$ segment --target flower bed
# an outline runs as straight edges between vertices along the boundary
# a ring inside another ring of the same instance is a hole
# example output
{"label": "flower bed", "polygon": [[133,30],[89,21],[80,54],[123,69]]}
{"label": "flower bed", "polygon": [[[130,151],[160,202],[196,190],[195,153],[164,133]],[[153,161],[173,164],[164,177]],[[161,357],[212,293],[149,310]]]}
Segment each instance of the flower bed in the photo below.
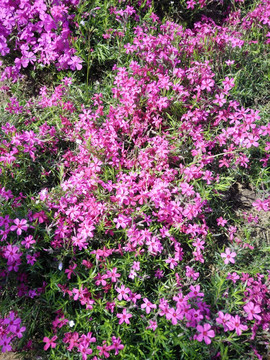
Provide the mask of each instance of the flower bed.
{"label": "flower bed", "polygon": [[[156,359],[261,359],[266,356],[269,337],[269,243],[251,229],[260,226],[264,234],[263,214],[268,214],[270,208],[269,185],[269,126],[266,103],[260,102],[260,112],[253,104],[243,107],[241,85],[246,68],[245,61],[246,49],[258,43],[257,52],[262,55],[269,44],[268,38],[270,2],[259,2],[253,10],[238,1],[239,11],[228,16],[226,22],[219,25],[205,17],[191,29],[167,20],[160,20],[148,3],[133,2],[95,8],[95,24],[101,24],[108,53],[117,45],[119,58],[112,70],[91,83],[91,67],[98,59],[98,45],[92,49],[96,57],[89,59],[82,37],[72,44],[70,37],[76,18],[78,31],[85,31],[85,5],[77,2],[54,3],[5,1],[1,19],[5,57],[10,51],[7,40],[16,29],[18,39],[32,27],[34,36],[16,45],[21,57],[16,57],[10,79],[6,76],[10,68],[5,68],[2,77],[7,83],[0,89],[5,97],[2,107],[0,154],[1,202],[0,230],[1,296],[0,345],[3,352],[16,349],[39,354],[50,359]],[[39,96],[30,98],[22,90],[22,82],[14,83],[23,68],[30,69],[32,63],[55,64],[61,75],[53,86],[45,85],[41,87]],[[232,194],[235,184],[255,187],[256,198],[246,210]],[[66,44],[49,62],[43,61],[50,53],[46,46],[39,52],[44,32],[51,34],[50,45],[57,39]],[[112,24],[119,23],[120,28],[108,28],[106,12],[110,12]],[[2,20],[19,17],[20,23],[8,23]],[[212,6],[210,2],[199,2],[202,7]],[[65,36],[62,32],[65,25],[69,30]],[[90,40],[96,45],[97,37],[92,36]],[[190,1],[185,4],[191,9],[194,4]],[[25,43],[32,46],[25,51]],[[74,71],[66,74],[67,67]],[[115,44],[112,34],[118,38]]]}

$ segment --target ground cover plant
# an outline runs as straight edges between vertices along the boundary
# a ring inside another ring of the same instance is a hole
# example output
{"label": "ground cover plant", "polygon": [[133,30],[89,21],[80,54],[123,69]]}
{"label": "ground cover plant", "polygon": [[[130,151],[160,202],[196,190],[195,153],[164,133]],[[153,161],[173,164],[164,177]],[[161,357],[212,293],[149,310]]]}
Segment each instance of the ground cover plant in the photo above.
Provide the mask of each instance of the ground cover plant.
{"label": "ground cover plant", "polygon": [[[167,7],[156,1],[19,1],[4,0],[0,15],[1,88],[0,187],[1,214],[0,219],[0,347],[2,352],[17,351],[27,358],[39,355],[42,359],[266,359],[269,355],[270,293],[269,252],[269,159],[270,155],[269,88],[270,1],[182,1]],[[190,13],[190,22],[176,15],[184,11]],[[214,21],[216,11],[219,22]]]}

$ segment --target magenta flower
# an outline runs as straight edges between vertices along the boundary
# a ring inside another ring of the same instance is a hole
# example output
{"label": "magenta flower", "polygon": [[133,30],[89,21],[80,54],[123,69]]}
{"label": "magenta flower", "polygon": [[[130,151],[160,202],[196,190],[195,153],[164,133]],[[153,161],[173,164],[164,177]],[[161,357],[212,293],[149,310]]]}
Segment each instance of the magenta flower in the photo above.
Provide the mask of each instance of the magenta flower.
{"label": "magenta flower", "polygon": [[121,214],[118,217],[113,220],[116,224],[116,228],[119,229],[120,227],[124,229],[125,228],[127,227],[130,221],[130,219],[128,217]]}
{"label": "magenta flower", "polygon": [[15,262],[18,262],[23,253],[19,252],[20,248],[18,246],[9,244],[10,245],[7,245],[5,250],[4,251],[4,257],[8,260],[8,264],[11,264]]}
{"label": "magenta flower", "polygon": [[17,332],[16,331],[17,327],[20,327],[21,320],[20,318],[16,318],[15,313],[12,311],[11,311],[8,317],[4,319],[3,324],[8,325],[7,330],[13,333]]}
{"label": "magenta flower", "polygon": [[186,316],[186,319],[190,321],[189,322],[190,326],[194,326],[202,320],[204,316],[203,316],[201,311],[200,310],[196,310],[193,308],[189,310],[188,311],[185,316]]}
{"label": "magenta flower", "polygon": [[204,297],[204,293],[200,292],[200,285],[192,286],[191,284],[190,288],[191,292],[188,294],[189,298],[198,297]]}
{"label": "magenta flower", "polygon": [[233,315],[230,320],[227,325],[228,325],[230,331],[235,330],[238,336],[239,334],[239,337],[242,333],[242,331],[244,331],[248,330],[248,326],[244,325],[242,325],[240,321],[240,318],[237,314],[234,318]]}
{"label": "magenta flower", "polygon": [[253,207],[258,211],[268,211],[269,208],[268,199],[264,200],[258,199],[252,203]]}
{"label": "magenta flower", "polygon": [[186,266],[186,276],[190,278],[192,277],[195,282],[198,278],[200,274],[198,273],[200,272],[195,272],[194,269],[188,266]]}
{"label": "magenta flower", "polygon": [[130,293],[130,289],[125,287],[126,286],[122,285],[121,288],[117,287],[116,290],[119,294],[117,297],[119,301],[120,300],[121,301],[122,299],[127,300],[129,296],[128,294]]}
{"label": "magenta flower", "polygon": [[25,238],[22,242],[21,240],[21,244],[25,246],[26,249],[29,249],[31,246],[32,245],[36,243],[36,239],[35,241],[32,235],[30,235],[26,237]]}
{"label": "magenta flower", "polygon": [[175,325],[177,324],[178,320],[182,320],[183,318],[183,314],[182,310],[177,307],[176,309],[172,308],[169,308],[168,313],[167,311],[166,318],[167,320],[171,320],[172,324]]}
{"label": "magenta flower", "polygon": [[72,264],[74,265],[70,265],[68,269],[65,269],[65,273],[67,273],[67,278],[70,279],[71,279],[71,275],[74,274],[75,274],[73,270],[75,270],[75,269],[77,266],[77,264]]}
{"label": "magenta flower", "polygon": [[22,338],[23,337],[23,333],[26,329],[26,327],[22,326],[24,327],[17,327],[15,332],[14,333],[18,338]]}
{"label": "magenta flower", "polygon": [[159,279],[163,277],[164,275],[163,271],[159,269],[157,271],[156,269],[155,276],[156,277]]}
{"label": "magenta flower", "polygon": [[141,295],[136,293],[132,293],[131,291],[130,296],[130,301],[131,301],[135,304],[136,304],[137,300],[141,299]]}
{"label": "magenta flower", "polygon": [[7,337],[6,335],[2,335],[1,339],[0,340],[0,346],[2,346],[1,352],[2,350],[3,354],[5,352],[11,351],[12,349],[13,348],[9,345],[10,341],[11,343],[12,337]]}
{"label": "magenta flower", "polygon": [[194,0],[188,0],[186,4],[187,5],[187,9],[194,9],[195,5],[196,5],[196,1]]}
{"label": "magenta flower", "polygon": [[122,324],[124,321],[126,324],[130,324],[129,318],[133,317],[132,316],[132,314],[126,312],[128,311],[125,309],[123,309],[123,313],[122,314],[120,313],[117,314],[117,316],[120,320],[119,319],[119,324]]}
{"label": "magenta flower", "polygon": [[78,345],[78,350],[82,356],[82,360],[87,360],[87,355],[91,355],[93,351],[93,350],[86,345],[87,344],[82,343]]}
{"label": "magenta flower", "polygon": [[19,60],[21,60],[21,64],[25,69],[28,66],[29,62],[32,64],[36,61],[36,57],[33,52],[27,52],[26,50],[23,54],[22,58]]}
{"label": "magenta flower", "polygon": [[234,85],[234,80],[235,79],[226,77],[224,81],[222,83],[224,87],[225,92],[226,92],[233,88],[235,84]]}
{"label": "magenta flower", "polygon": [[228,323],[231,319],[231,315],[227,313],[225,315],[223,312],[219,311],[218,314],[219,315],[217,319],[216,320],[217,323],[222,325],[224,326],[224,330],[225,332],[229,330],[228,326],[227,325]]}
{"label": "magenta flower", "polygon": [[213,338],[215,335],[214,331],[212,330],[211,329],[211,325],[207,323],[203,325],[205,326],[198,325],[196,329],[201,334],[197,335],[196,334],[196,338],[200,343],[201,341],[202,343],[203,339],[208,346],[211,342],[211,339],[209,338]]}
{"label": "magenta flower", "polygon": [[120,349],[121,351],[124,347],[123,343],[122,345],[121,343],[121,339],[119,338],[114,337],[116,336],[112,336],[112,344],[110,348],[110,350],[115,350],[115,355],[118,355]]}
{"label": "magenta flower", "polygon": [[216,104],[217,104],[221,107],[226,103],[226,99],[223,94],[216,94],[215,97],[216,99],[212,102]]}
{"label": "magenta flower", "polygon": [[236,272],[231,273],[233,274],[229,273],[228,272],[227,278],[228,280],[232,280],[234,284],[235,283],[236,283],[237,280],[241,278],[240,277]]}
{"label": "magenta flower", "polygon": [[149,320],[149,324],[151,324],[147,327],[145,328],[148,329],[153,329],[151,330],[155,331],[157,327],[158,326],[156,321],[152,320]]}
{"label": "magenta flower", "polygon": [[227,222],[227,220],[226,220],[221,217],[220,217],[216,219],[218,225],[224,227]]}
{"label": "magenta flower", "polygon": [[257,315],[258,314],[261,312],[260,306],[259,305],[255,305],[253,302],[249,302],[243,307],[245,311],[248,315],[247,319],[250,320],[252,320],[254,318],[258,320],[261,320],[261,316]]}
{"label": "magenta flower", "polygon": [[26,231],[28,227],[27,220],[23,219],[21,220],[17,218],[14,221],[15,225],[12,225],[10,228],[11,231],[15,231],[16,229],[17,235],[21,235],[23,230]]}
{"label": "magenta flower", "polygon": [[109,351],[111,350],[111,346],[110,346],[106,344],[106,339],[105,341],[104,339],[103,344],[102,346],[97,346],[97,348],[99,351],[99,355],[102,356],[102,355],[106,358],[110,357]]}
{"label": "magenta flower", "polygon": [[235,263],[234,256],[235,258],[236,254],[235,252],[231,252],[229,248],[226,248],[225,253],[221,253],[221,257],[224,258],[225,258],[224,263],[227,264],[230,262],[233,263]]}
{"label": "magenta flower", "polygon": [[118,278],[121,276],[118,272],[117,274],[117,269],[115,266],[112,270],[108,270],[106,276],[107,278],[111,278],[112,283],[113,282],[116,282],[117,281],[117,277]]}
{"label": "magenta flower", "polygon": [[52,339],[47,338],[49,337],[45,337],[43,338],[43,342],[45,342],[46,343],[44,347],[44,350],[47,350],[49,347],[54,348],[55,348],[57,344],[54,342],[57,338],[57,336],[53,336]]}
{"label": "magenta flower", "polygon": [[68,64],[72,70],[81,70],[82,68],[82,64],[81,66],[82,60],[77,56],[72,56],[68,63]]}
{"label": "magenta flower", "polygon": [[147,314],[149,314],[151,310],[152,309],[156,309],[157,305],[156,307],[156,304],[153,304],[146,298],[143,299],[144,303],[144,304],[141,305],[141,309],[144,309],[145,308]]}

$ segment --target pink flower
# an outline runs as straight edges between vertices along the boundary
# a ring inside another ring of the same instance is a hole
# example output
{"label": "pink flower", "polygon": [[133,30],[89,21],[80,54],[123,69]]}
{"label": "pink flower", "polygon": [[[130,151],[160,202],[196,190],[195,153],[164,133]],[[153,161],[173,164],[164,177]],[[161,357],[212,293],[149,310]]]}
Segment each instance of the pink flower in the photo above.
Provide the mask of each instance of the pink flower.
{"label": "pink flower", "polygon": [[244,325],[242,325],[240,321],[240,318],[237,314],[234,318],[233,315],[230,320],[227,325],[228,325],[229,330],[235,330],[238,336],[239,334],[239,337],[242,333],[242,331],[246,331],[248,328],[248,326]]}
{"label": "pink flower", "polygon": [[19,252],[20,248],[17,246],[9,244],[9,245],[6,246],[6,248],[3,253],[4,257],[8,260],[8,264],[11,264],[15,262],[18,262],[23,253]]}
{"label": "pink flower", "polygon": [[236,272],[231,273],[233,274],[229,273],[228,272],[227,278],[228,280],[232,280],[234,284],[235,283],[236,283],[237,280],[241,278],[240,277]]}
{"label": "pink flower", "polygon": [[164,275],[163,276],[163,271],[159,269],[157,271],[156,269],[155,276],[156,277],[159,279],[163,277]]}
{"label": "pink flower", "polygon": [[116,291],[120,294],[117,296],[118,300],[120,300],[121,302],[122,299],[127,300],[129,297],[130,289],[125,287],[126,286],[122,285],[121,288],[116,287]]}
{"label": "pink flower", "polygon": [[49,347],[54,348],[55,348],[57,344],[54,342],[57,338],[57,336],[53,336],[52,339],[47,338],[49,337],[45,337],[43,338],[43,342],[45,342],[46,343],[44,347],[44,350],[47,350]]}
{"label": "pink flower", "polygon": [[17,327],[14,333],[18,338],[22,338],[23,336],[23,334],[22,334],[26,329],[26,327],[22,326],[24,327]]}
{"label": "pink flower", "polygon": [[144,304],[141,305],[141,309],[144,309],[145,308],[147,314],[149,314],[151,310],[152,309],[156,309],[157,305],[156,307],[156,304],[153,304],[146,298],[143,299],[144,303]]}
{"label": "pink flower", "polygon": [[119,229],[120,227],[125,228],[127,227],[130,221],[131,220],[127,217],[121,214],[118,217],[113,220],[116,224],[116,228]]}
{"label": "pink flower", "polygon": [[8,344],[11,342],[12,338],[13,337],[7,337],[6,335],[2,335],[2,336],[0,340],[0,346],[2,346],[1,352],[7,352],[12,350],[12,347]]}
{"label": "pink flower", "polygon": [[123,313],[122,314],[120,313],[117,314],[117,316],[120,320],[119,319],[119,324],[122,324],[124,321],[126,324],[130,324],[129,318],[133,317],[132,316],[132,314],[126,312],[128,311],[125,309],[123,309]]}
{"label": "pink flower", "polygon": [[82,60],[77,56],[72,56],[68,63],[68,64],[72,70],[81,70],[82,68],[82,64],[81,66]]}
{"label": "pink flower", "polygon": [[151,330],[155,331],[157,327],[157,322],[153,320],[149,320],[149,324],[151,324],[147,327],[145,328],[148,329],[153,329]]}
{"label": "pink flower", "polygon": [[20,318],[16,318],[15,313],[12,311],[11,311],[8,317],[4,319],[3,323],[7,325],[8,325],[8,331],[15,333],[18,326],[19,328],[20,326],[21,320]]}
{"label": "pink flower", "polygon": [[132,301],[135,305],[136,303],[136,301],[140,299],[141,299],[141,295],[136,293],[131,293],[130,296],[130,301]]}
{"label": "pink flower", "polygon": [[25,246],[26,249],[29,249],[31,246],[32,245],[36,243],[36,242],[33,237],[34,236],[30,235],[26,237],[25,238],[22,242],[21,240],[21,244]]}
{"label": "pink flower", "polygon": [[174,269],[174,266],[175,268],[178,264],[178,262],[174,259],[176,258],[170,257],[164,261],[168,264],[170,264],[170,269]]}
{"label": "pink flower", "polygon": [[204,250],[204,246],[203,246],[205,243],[206,242],[198,238],[191,244],[197,248],[197,250]]}
{"label": "pink flower", "polygon": [[268,211],[269,208],[268,199],[264,200],[258,199],[252,203],[253,207],[258,211]]}
{"label": "pink flower", "polygon": [[82,356],[82,360],[87,360],[87,355],[93,354],[91,353],[93,352],[91,348],[87,347],[87,345],[82,343],[78,345],[78,350]]}
{"label": "pink flower", "polygon": [[218,104],[221,108],[226,102],[226,100],[223,94],[216,94],[215,97],[216,99],[212,102],[216,104]]}
{"label": "pink flower", "polygon": [[198,278],[200,274],[198,273],[200,272],[195,272],[194,269],[188,266],[186,266],[186,276],[190,278],[192,277],[194,281],[195,279],[195,282]]}
{"label": "pink flower", "polygon": [[23,230],[27,230],[28,227],[27,220],[23,219],[21,220],[17,218],[14,221],[15,225],[12,225],[10,228],[11,231],[15,231],[16,229],[17,235],[21,235]]}
{"label": "pink flower", "polygon": [[188,0],[186,4],[187,4],[187,9],[190,9],[188,8],[193,9],[194,9],[195,5],[196,5],[196,1],[194,0]]}
{"label": "pink flower", "polygon": [[33,264],[37,261],[37,257],[39,256],[39,253],[34,253],[36,254],[30,255],[31,254],[26,255],[27,264],[28,264],[35,265]]}
{"label": "pink flower", "polygon": [[116,356],[119,352],[119,350],[121,350],[125,347],[123,346],[125,345],[121,344],[121,339],[119,338],[114,337],[116,336],[112,336],[112,343],[113,343],[110,348],[110,350],[115,350],[115,354]]}
{"label": "pink flower", "polygon": [[227,220],[226,220],[221,217],[220,217],[215,220],[217,220],[217,224],[220,226],[223,226],[224,227],[227,222]]}
{"label": "pink flower", "polygon": [[117,269],[115,266],[112,270],[108,270],[106,276],[108,277],[106,278],[111,278],[112,283],[113,282],[116,282],[117,281],[117,277],[118,279],[121,275],[118,273],[117,274]]}
{"label": "pink flower", "polygon": [[71,275],[74,274],[75,274],[73,270],[75,270],[75,269],[77,266],[77,264],[72,264],[74,265],[70,265],[68,270],[67,268],[65,271],[66,274],[67,272],[67,278],[70,279],[71,279]]}
{"label": "pink flower", "polygon": [[177,307],[177,309],[171,308],[169,308],[168,313],[167,311],[166,318],[167,320],[171,320],[173,325],[176,325],[178,321],[183,319],[183,314],[182,310]]}
{"label": "pink flower", "polygon": [[137,278],[137,274],[136,271],[132,270],[131,269],[129,276],[128,277],[133,280],[136,276]]}
{"label": "pink flower", "polygon": [[228,326],[227,325],[228,323],[231,319],[231,315],[227,313],[225,315],[223,312],[219,311],[218,313],[219,317],[216,320],[217,323],[220,324],[224,326],[224,330],[225,332],[229,330]]}
{"label": "pink flower", "polygon": [[140,271],[140,262],[138,261],[139,262],[134,261],[133,264],[132,269],[134,269],[136,271]]}
{"label": "pink flower", "polygon": [[221,257],[224,258],[225,258],[224,263],[227,264],[230,262],[233,263],[235,263],[234,257],[236,256],[236,253],[234,252],[231,253],[230,249],[228,248],[226,248],[225,253],[221,253]]}
{"label": "pink flower", "polygon": [[198,297],[204,297],[204,293],[200,292],[200,285],[196,285],[195,287],[191,285],[190,288],[191,292],[188,294],[189,298]]}
{"label": "pink flower", "polygon": [[198,325],[196,329],[201,334],[197,335],[196,334],[196,338],[200,343],[201,341],[202,343],[203,339],[208,346],[211,342],[211,339],[209,338],[213,338],[215,335],[214,331],[212,330],[211,329],[211,325],[207,323],[203,325],[205,326]]}
{"label": "pink flower", "polygon": [[200,320],[202,320],[204,316],[203,316],[201,311],[200,310],[196,310],[193,308],[186,313],[186,319],[190,322],[186,325],[190,324],[189,326],[195,327],[198,322],[199,324]]}
{"label": "pink flower", "polygon": [[229,66],[233,65],[234,64],[234,60],[228,60],[224,62]]}
{"label": "pink flower", "polygon": [[254,303],[253,302],[249,302],[243,307],[245,311],[248,315],[247,319],[250,320],[252,320],[254,318],[258,320],[261,320],[261,316],[257,315],[258,314],[261,312],[260,306],[258,305],[254,305]]}
{"label": "pink flower", "polygon": [[97,348],[99,351],[99,355],[102,356],[102,355],[106,358],[110,357],[109,351],[111,350],[111,346],[108,346],[106,343],[106,339],[105,341],[104,339],[103,344],[102,346],[97,346]]}
{"label": "pink flower", "polygon": [[227,92],[234,87],[234,80],[235,79],[226,77],[224,81],[222,83],[224,87],[225,92]]}

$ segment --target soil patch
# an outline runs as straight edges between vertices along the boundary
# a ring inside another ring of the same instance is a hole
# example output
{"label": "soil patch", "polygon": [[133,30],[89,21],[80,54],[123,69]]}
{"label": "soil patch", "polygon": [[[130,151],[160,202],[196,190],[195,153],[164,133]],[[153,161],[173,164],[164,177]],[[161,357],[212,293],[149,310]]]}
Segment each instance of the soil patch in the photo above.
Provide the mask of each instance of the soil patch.
{"label": "soil patch", "polygon": [[21,358],[18,354],[10,352],[5,352],[7,353],[0,353],[0,360],[23,360],[22,357]]}

